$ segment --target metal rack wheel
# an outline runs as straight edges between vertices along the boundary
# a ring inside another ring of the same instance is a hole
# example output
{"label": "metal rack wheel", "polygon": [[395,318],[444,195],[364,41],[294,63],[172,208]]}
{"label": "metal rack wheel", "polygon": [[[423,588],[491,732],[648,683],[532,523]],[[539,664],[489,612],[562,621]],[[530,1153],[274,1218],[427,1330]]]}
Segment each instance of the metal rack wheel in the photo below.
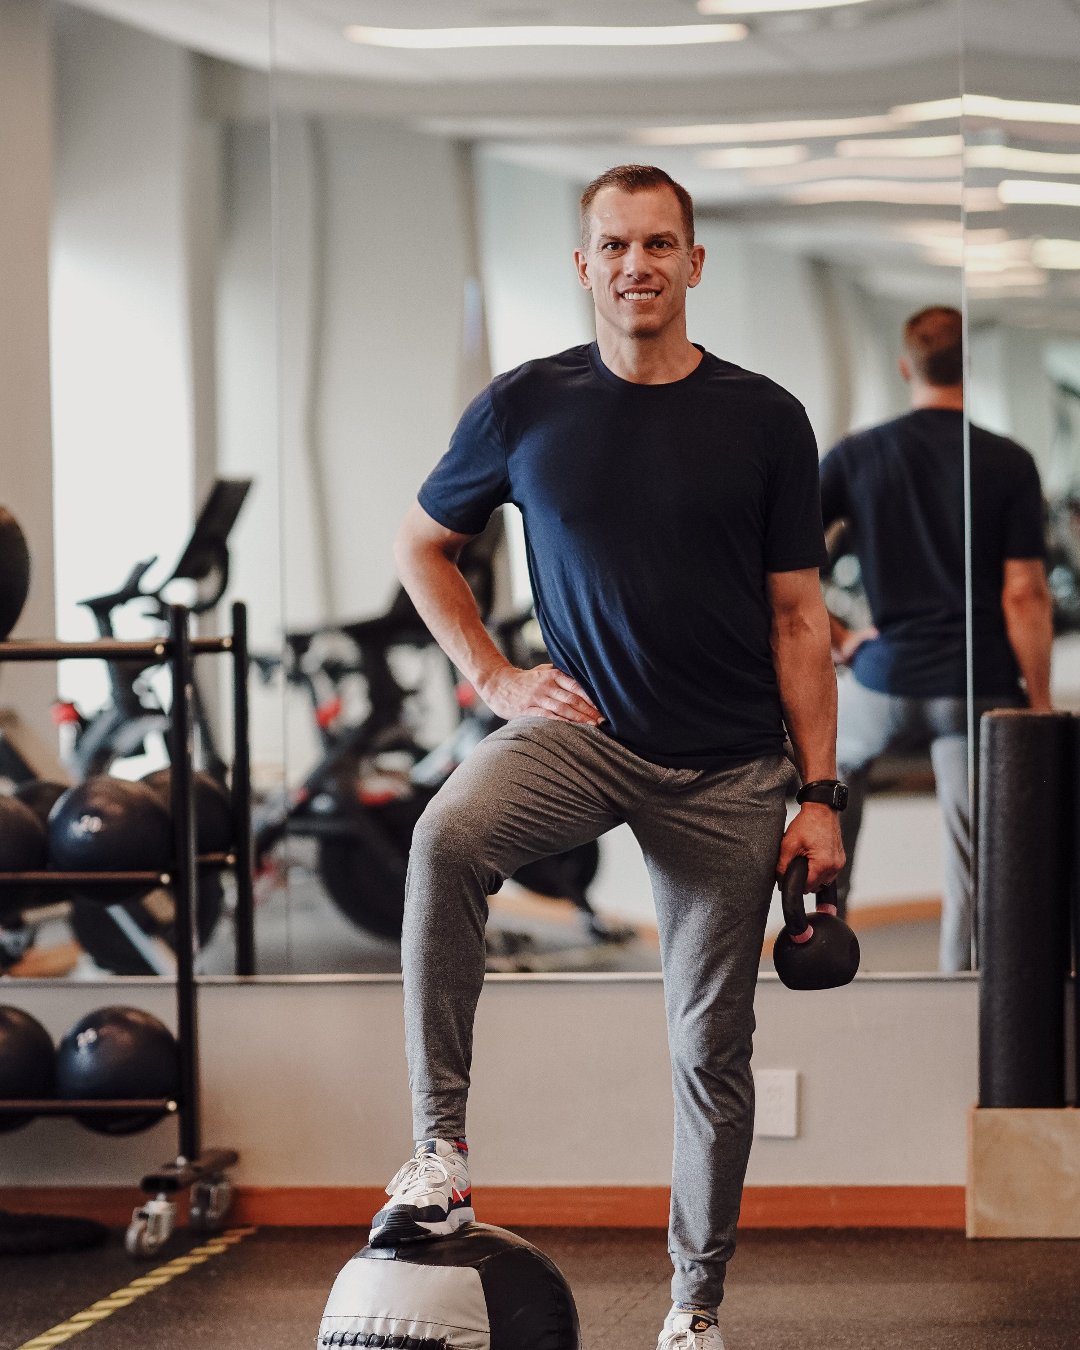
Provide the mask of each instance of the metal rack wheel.
{"label": "metal rack wheel", "polygon": [[164,1196],[159,1196],[135,1209],[125,1235],[125,1247],[129,1255],[139,1258],[154,1256],[167,1241],[174,1231],[176,1219],[176,1206]]}
{"label": "metal rack wheel", "polygon": [[204,1232],[217,1232],[222,1226],[233,1202],[233,1185],[224,1175],[200,1180],[191,1186],[189,1219],[191,1227]]}

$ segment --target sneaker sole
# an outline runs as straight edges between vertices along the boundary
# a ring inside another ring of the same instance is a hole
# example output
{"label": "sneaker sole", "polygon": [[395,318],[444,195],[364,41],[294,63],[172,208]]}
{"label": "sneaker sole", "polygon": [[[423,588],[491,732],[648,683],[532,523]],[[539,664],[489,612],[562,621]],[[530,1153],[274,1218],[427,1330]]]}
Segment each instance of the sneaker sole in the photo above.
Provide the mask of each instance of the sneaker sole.
{"label": "sneaker sole", "polygon": [[463,1207],[450,1212],[446,1220],[429,1223],[416,1220],[404,1209],[399,1212],[392,1212],[378,1229],[372,1229],[369,1235],[369,1245],[373,1247],[396,1246],[403,1243],[418,1242],[449,1236],[476,1220],[473,1209]]}

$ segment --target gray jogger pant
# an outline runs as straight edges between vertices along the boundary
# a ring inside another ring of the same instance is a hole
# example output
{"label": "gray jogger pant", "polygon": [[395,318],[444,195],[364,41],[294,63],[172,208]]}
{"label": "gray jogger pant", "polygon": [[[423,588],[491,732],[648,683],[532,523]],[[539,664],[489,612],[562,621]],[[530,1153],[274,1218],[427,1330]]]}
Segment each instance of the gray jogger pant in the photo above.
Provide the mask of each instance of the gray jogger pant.
{"label": "gray jogger pant", "polygon": [[[968,777],[967,701],[956,697],[919,698],[887,694],[864,687],[849,673],[839,681],[837,756],[839,775],[849,784],[849,806],[840,818],[846,862],[838,878],[838,900],[844,913],[871,769],[875,760],[891,749],[921,749],[929,747],[945,832],[945,863],[939,946],[939,969],[944,972],[968,971],[972,966],[974,927],[973,826]],[[1005,697],[975,699],[975,721],[990,708],[1016,705],[1018,700]]]}
{"label": "gray jogger pant", "polygon": [[722,771],[665,768],[639,758],[600,729],[536,717],[516,719],[487,738],[453,774],[425,811],[413,834],[402,945],[407,1045],[415,1138],[464,1136],[475,1010],[484,978],[487,896],[525,862],[576,846],[626,821],[643,849],[656,901],[675,1103],[675,1135],[669,1243],[674,1269],[673,1298],[707,1306],[721,1302],[726,1265],[732,1253],[753,1124],[753,1085],[750,1069],[757,971],[785,816],[784,790],[791,764],[780,754]]}

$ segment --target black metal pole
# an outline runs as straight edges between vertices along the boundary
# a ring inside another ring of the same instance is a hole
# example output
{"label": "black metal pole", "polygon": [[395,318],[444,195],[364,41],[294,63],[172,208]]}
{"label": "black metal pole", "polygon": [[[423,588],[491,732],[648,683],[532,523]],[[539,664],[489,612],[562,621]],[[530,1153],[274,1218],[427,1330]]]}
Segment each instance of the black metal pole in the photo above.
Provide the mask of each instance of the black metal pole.
{"label": "black metal pole", "polygon": [[170,606],[172,696],[171,719],[171,801],[174,837],[174,891],[176,910],[176,992],[180,1073],[179,1154],[190,1161],[199,1157],[201,1149],[197,1007],[194,968],[194,940],[198,882],[192,758],[193,752],[193,666],[187,608],[179,605]]}
{"label": "black metal pole", "polygon": [[257,973],[254,928],[254,910],[252,821],[249,708],[249,660],[246,605],[237,601],[232,607],[233,709],[233,746],[232,795],[233,832],[236,856],[236,936],[235,971],[237,976],[248,976]]}

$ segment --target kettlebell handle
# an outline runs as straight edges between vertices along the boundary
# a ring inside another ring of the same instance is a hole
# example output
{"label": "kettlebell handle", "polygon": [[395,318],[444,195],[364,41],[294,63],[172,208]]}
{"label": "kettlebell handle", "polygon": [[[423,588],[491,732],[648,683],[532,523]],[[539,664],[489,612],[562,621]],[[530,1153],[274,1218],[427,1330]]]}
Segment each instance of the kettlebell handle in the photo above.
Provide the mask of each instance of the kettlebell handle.
{"label": "kettlebell handle", "polygon": [[[780,891],[786,931],[795,943],[806,942],[813,934],[812,924],[806,913],[805,906],[806,885],[809,868],[809,859],[804,855],[797,855],[790,863],[781,880]],[[834,881],[822,890],[817,908],[828,913],[836,915],[836,886]]]}

